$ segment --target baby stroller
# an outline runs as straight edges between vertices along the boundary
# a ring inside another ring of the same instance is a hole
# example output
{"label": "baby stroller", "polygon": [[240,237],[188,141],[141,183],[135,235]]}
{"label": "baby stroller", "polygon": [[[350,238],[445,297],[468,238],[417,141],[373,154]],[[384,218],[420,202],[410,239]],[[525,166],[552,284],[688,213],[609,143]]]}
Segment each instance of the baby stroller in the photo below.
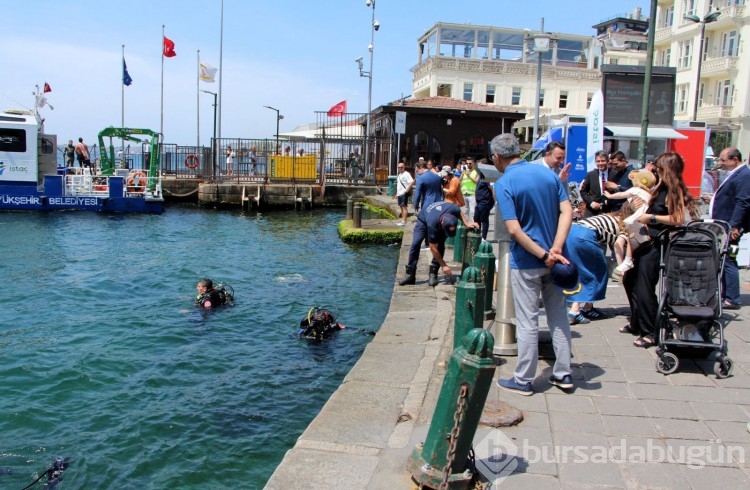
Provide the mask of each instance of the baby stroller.
{"label": "baby stroller", "polygon": [[721,319],[721,296],[720,292],[721,278],[729,243],[729,224],[722,221],[707,219],[691,222],[675,231],[670,230],[660,234],[661,252],[660,260],[661,282],[659,289],[658,330],[658,341],[656,370],[664,374],[674,373],[679,365],[679,359],[673,351],[682,352],[689,349],[695,349],[703,353],[707,351],[706,358],[715,361],[714,374],[719,378],[731,377],[733,364],[727,353],[727,345],[724,335],[724,325]]}

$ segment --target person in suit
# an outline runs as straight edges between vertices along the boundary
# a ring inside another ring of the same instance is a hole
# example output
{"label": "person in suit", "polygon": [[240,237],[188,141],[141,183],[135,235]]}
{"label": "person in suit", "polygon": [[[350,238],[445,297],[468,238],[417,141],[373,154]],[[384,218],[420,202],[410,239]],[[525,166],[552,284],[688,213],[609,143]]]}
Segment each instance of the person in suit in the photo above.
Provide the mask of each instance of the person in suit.
{"label": "person in suit", "polygon": [[728,172],[727,176],[717,189],[710,203],[710,218],[726,221],[731,226],[730,237],[730,252],[727,256],[722,278],[722,309],[739,309],[741,305],[740,296],[739,272],[736,257],[739,241],[742,234],[750,228],[750,168],[742,162],[741,152],[736,147],[729,147],[722,150],[717,163],[719,168]]}
{"label": "person in suit", "polygon": [[596,169],[589,171],[582,182],[580,188],[580,194],[586,205],[584,216],[586,218],[610,211],[610,207],[606,198],[603,193],[603,189],[610,177],[609,164],[609,155],[604,151],[600,150],[595,153],[595,161]]}
{"label": "person in suit", "polygon": [[[633,185],[630,179],[630,173],[635,170],[633,166],[629,164],[625,154],[621,151],[617,151],[610,156],[610,174],[606,183],[606,190],[611,193],[615,193],[627,191]],[[612,212],[619,211],[625,201],[624,199],[608,199],[608,203]]]}

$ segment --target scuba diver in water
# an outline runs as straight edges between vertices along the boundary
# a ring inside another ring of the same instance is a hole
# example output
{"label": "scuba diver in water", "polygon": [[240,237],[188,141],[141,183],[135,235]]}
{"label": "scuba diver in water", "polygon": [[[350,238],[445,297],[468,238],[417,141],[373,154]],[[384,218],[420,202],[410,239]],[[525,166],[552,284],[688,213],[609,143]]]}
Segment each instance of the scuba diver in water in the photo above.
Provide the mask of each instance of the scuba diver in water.
{"label": "scuba diver in water", "polygon": [[316,341],[322,341],[328,339],[336,332],[345,328],[345,325],[338,323],[336,319],[337,314],[335,314],[325,307],[313,307],[308,312],[307,316],[300,321],[298,336],[304,338]]}
{"label": "scuba diver in water", "polygon": [[196,287],[198,294],[195,301],[196,305],[203,308],[215,308],[233,301],[234,292],[230,285],[219,284],[216,288],[210,279],[204,278],[199,280]]}

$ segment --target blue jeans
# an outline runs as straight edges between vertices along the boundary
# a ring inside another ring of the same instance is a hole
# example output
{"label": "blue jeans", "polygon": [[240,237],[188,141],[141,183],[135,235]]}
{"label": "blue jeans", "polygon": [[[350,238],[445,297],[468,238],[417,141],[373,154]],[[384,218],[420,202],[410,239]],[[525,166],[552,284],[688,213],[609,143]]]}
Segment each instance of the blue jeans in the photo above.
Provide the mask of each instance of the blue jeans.
{"label": "blue jeans", "polygon": [[[721,279],[722,287],[722,300],[725,300],[736,305],[740,305],[740,284],[739,271],[736,257],[732,258],[728,255],[725,261],[723,274]],[[732,245],[736,246],[738,244],[734,243]]]}
{"label": "blue jeans", "polygon": [[[427,242],[427,226],[425,222],[418,218],[414,227],[413,234],[413,240],[410,249],[408,259],[408,265],[411,266],[416,267],[418,263],[421,245],[422,241]],[[440,255],[443,258],[445,250],[445,235],[438,232],[438,240],[437,244]],[[434,266],[440,266],[433,256],[431,263]]]}

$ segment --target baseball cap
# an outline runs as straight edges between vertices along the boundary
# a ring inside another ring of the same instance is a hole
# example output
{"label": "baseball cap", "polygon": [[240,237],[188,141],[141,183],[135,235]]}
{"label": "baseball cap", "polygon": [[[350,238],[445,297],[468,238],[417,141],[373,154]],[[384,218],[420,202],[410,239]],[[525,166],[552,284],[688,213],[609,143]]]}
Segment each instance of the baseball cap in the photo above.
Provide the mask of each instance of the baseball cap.
{"label": "baseball cap", "polygon": [[559,262],[554,264],[551,270],[551,278],[554,284],[561,288],[568,294],[572,294],[578,291],[569,291],[572,290],[577,290],[579,283],[579,275],[577,266],[572,262],[566,265]]}
{"label": "baseball cap", "polygon": [[449,166],[443,166],[440,172],[439,173],[441,177],[445,177],[450,174],[453,174],[453,169]]}
{"label": "baseball cap", "polygon": [[447,213],[442,216],[442,223],[443,229],[446,235],[450,237],[455,236],[456,232],[456,227],[458,223],[458,219],[452,214]]}

